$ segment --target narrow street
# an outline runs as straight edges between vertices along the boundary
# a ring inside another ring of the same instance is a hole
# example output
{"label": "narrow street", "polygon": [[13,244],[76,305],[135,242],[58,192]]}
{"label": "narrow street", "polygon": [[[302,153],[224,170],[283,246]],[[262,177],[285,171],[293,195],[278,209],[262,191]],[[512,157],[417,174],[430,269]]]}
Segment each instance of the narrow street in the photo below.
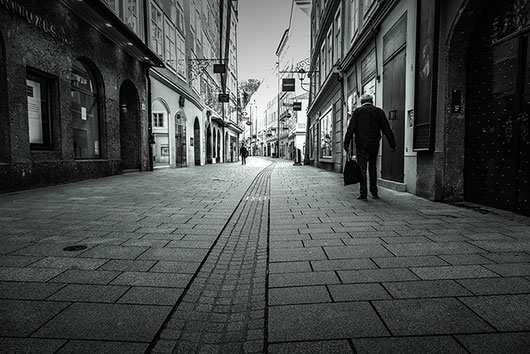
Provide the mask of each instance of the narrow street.
{"label": "narrow street", "polygon": [[292,161],[249,157],[246,165],[227,163],[122,175],[0,195],[0,330],[0,353],[413,353],[524,353],[530,348],[530,217],[480,206],[434,203],[411,194],[380,188],[380,200],[357,201],[358,186],[343,186],[342,175],[309,166],[293,166]]}

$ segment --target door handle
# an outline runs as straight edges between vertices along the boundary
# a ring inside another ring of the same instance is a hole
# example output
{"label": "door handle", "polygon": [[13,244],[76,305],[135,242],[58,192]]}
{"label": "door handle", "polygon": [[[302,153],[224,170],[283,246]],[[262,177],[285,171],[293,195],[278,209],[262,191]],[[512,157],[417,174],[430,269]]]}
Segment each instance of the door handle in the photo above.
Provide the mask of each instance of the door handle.
{"label": "door handle", "polygon": [[389,110],[388,115],[388,120],[396,120],[397,118],[397,110],[395,109],[393,110]]}

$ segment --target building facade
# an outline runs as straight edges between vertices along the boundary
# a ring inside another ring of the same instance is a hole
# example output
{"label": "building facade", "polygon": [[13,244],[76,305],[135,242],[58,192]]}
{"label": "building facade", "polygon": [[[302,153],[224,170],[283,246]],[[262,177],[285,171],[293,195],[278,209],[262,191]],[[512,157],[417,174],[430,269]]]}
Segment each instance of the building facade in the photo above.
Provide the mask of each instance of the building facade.
{"label": "building facade", "polygon": [[5,0],[0,3],[0,86],[2,103],[0,108],[0,193],[34,187],[100,177],[121,173],[123,169],[149,170],[151,166],[149,152],[149,121],[146,78],[150,67],[164,65],[159,59],[129,27],[118,19],[102,2],[56,1],[31,1]]}
{"label": "building facade", "polygon": [[[237,2],[219,0],[215,1],[149,0],[147,4],[147,29],[149,46],[165,63],[165,68],[153,68],[149,73],[151,88],[152,116],[152,144],[154,167],[179,167],[237,161],[236,147],[241,131],[237,84]],[[214,68],[221,63],[225,69],[220,72]],[[220,102],[220,94],[224,94],[224,101]]]}
{"label": "building facade", "polygon": [[530,203],[528,118],[530,103],[527,55],[530,5],[528,0],[508,0],[500,5],[492,1],[386,0],[321,0],[313,2],[311,14],[311,90],[308,119],[307,163],[338,172],[342,171],[345,156],[342,143],[350,112],[358,105],[360,94],[369,93],[375,97],[375,104],[385,110],[397,142],[397,151],[392,152],[383,137],[378,160],[379,184],[401,191],[406,191],[432,200],[449,201],[467,201],[530,215]]}

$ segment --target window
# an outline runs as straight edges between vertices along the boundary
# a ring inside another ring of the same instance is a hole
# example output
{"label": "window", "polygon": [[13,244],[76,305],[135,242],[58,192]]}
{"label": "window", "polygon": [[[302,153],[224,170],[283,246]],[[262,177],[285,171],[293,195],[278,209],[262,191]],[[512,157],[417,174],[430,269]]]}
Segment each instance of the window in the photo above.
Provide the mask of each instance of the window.
{"label": "window", "polygon": [[151,49],[157,54],[161,57],[163,57],[163,50],[162,45],[163,47],[162,39],[163,33],[162,35],[163,27],[162,13],[152,2],[151,4]]}
{"label": "window", "polygon": [[183,4],[183,0],[177,0],[177,5],[176,9],[177,13],[176,15],[177,19],[176,24],[177,22],[177,27],[179,31],[184,32],[184,15]]}
{"label": "window", "polygon": [[100,158],[100,129],[98,99],[98,93],[95,80],[89,69],[81,61],[75,61],[72,67],[71,82],[71,88],[72,104],[71,106],[74,150],[74,157],[85,159]]}
{"label": "window", "polygon": [[175,28],[167,18],[164,23],[165,45],[165,62],[168,67],[176,71],[176,55],[175,38],[176,32]]}
{"label": "window", "polygon": [[163,128],[165,125],[164,113],[162,112],[154,112],[152,113],[153,119],[152,126],[155,128]]}
{"label": "window", "polygon": [[351,9],[350,7],[351,15],[351,40],[353,41],[358,32],[359,26],[358,16],[359,8],[359,0],[351,0]]}
{"label": "window", "polygon": [[363,17],[366,16],[375,0],[363,0]]}
{"label": "window", "polygon": [[335,33],[334,38],[334,53],[333,62],[335,63],[340,60],[342,55],[341,40],[341,14],[340,9],[339,7],[335,16],[335,22],[334,29]]}
{"label": "window", "polygon": [[185,52],[186,52],[185,47],[185,41],[183,37],[178,33],[177,34],[177,67],[177,73],[184,79],[186,79],[187,75],[186,63]]}
{"label": "window", "polygon": [[325,41],[322,45],[321,49],[320,62],[320,85],[322,85],[325,79],[326,75],[325,69],[326,59],[326,50]]}
{"label": "window", "polygon": [[124,10],[125,22],[135,33],[138,33],[138,26],[139,8],[138,3],[137,5],[138,0],[126,0],[127,8]]}
{"label": "window", "polygon": [[202,29],[201,22],[201,16],[199,11],[198,8],[195,15],[196,17],[196,37],[198,48],[199,48],[202,41],[201,40]]}
{"label": "window", "polygon": [[333,147],[332,140],[332,120],[331,109],[320,119],[320,137],[321,141],[320,148],[320,158],[332,158],[332,145]]}
{"label": "window", "polygon": [[374,78],[364,84],[363,89],[363,94],[369,94],[373,97],[373,101],[374,105],[376,103],[375,86],[376,79]]}
{"label": "window", "polygon": [[326,66],[326,76],[331,71],[333,63],[333,43],[332,30],[333,28],[331,27],[328,32],[327,37],[327,45]]}
{"label": "window", "polygon": [[49,150],[53,149],[52,122],[53,124],[52,111],[52,100],[56,84],[56,80],[50,76],[42,74],[32,70],[28,69],[26,78],[27,92],[27,104],[29,135],[29,141],[31,149]]}

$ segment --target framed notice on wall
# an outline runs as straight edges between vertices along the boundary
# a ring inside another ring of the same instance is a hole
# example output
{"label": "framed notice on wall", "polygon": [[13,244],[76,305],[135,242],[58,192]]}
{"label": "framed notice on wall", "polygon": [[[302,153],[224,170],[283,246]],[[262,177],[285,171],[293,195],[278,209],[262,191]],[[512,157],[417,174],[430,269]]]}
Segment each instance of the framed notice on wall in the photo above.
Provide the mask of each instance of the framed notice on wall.
{"label": "framed notice on wall", "polygon": [[434,147],[434,132],[436,109],[436,94],[437,62],[438,50],[439,0],[426,0],[418,2],[417,35],[416,68],[415,102],[413,126],[413,151],[431,151]]}
{"label": "framed notice on wall", "polygon": [[42,144],[43,142],[42,108],[41,97],[41,87],[40,83],[32,80],[26,79],[27,89],[27,95],[29,127],[29,137],[30,143],[35,144]]}

